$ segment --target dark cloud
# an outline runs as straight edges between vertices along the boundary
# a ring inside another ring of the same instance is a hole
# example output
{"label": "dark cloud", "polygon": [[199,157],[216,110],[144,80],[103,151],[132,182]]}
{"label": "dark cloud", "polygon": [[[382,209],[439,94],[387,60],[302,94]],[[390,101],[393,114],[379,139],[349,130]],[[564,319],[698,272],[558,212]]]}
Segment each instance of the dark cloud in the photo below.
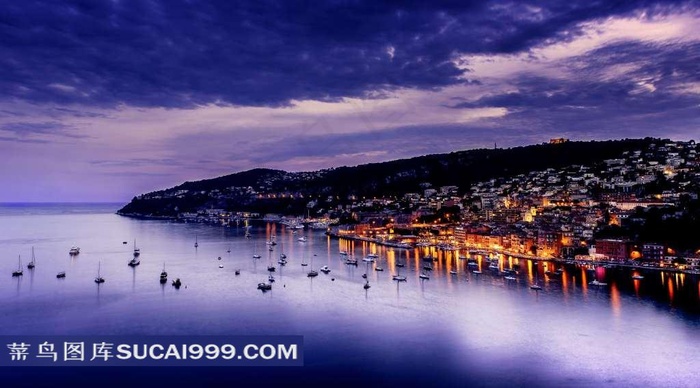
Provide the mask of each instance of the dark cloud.
{"label": "dark cloud", "polygon": [[457,53],[510,53],[524,51],[543,43],[571,39],[577,35],[576,24],[582,21],[645,10],[650,15],[666,12],[672,1],[532,1],[528,3],[495,1],[391,2],[368,1],[307,3],[287,1],[194,1],[180,0],[144,1],[64,2],[27,0],[20,2],[4,1],[0,6],[0,87],[2,99],[114,107],[122,104],[147,107],[190,107],[208,103],[242,105],[283,106],[293,99],[335,100],[342,97],[381,97],[383,92],[396,88],[434,89],[461,82],[462,72],[451,62]]}
{"label": "dark cloud", "polygon": [[[593,134],[606,132],[615,136],[656,133],[660,128],[690,130],[700,124],[700,94],[685,92],[682,86],[700,82],[700,43],[679,43],[657,44],[634,42],[627,42],[608,45],[559,64],[572,72],[568,78],[537,76],[522,74],[508,81],[517,91],[490,94],[475,101],[469,101],[454,103],[453,108],[506,107],[510,113],[503,121],[503,125],[535,126],[539,130],[550,131],[554,130]],[[689,137],[697,134],[688,132]]]}
{"label": "dark cloud", "polygon": [[10,123],[0,124],[0,131],[4,131],[12,133],[18,138],[24,138],[36,135],[45,135],[47,134],[73,138],[84,138],[86,135],[77,134],[72,132],[73,128],[60,122],[41,122],[37,123],[33,122],[12,122]]}

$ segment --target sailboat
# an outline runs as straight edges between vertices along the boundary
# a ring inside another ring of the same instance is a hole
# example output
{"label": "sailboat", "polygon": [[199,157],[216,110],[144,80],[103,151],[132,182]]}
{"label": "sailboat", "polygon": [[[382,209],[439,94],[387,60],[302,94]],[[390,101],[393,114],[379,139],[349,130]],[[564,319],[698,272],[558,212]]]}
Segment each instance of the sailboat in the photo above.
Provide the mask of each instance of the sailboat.
{"label": "sailboat", "polygon": [[194,247],[197,248],[199,244],[198,243],[197,235],[195,235],[195,242]]}
{"label": "sailboat", "polygon": [[399,266],[397,270],[397,274],[392,276],[392,280],[394,280],[399,282],[403,282],[407,281],[407,280],[406,276],[404,276],[400,275],[400,268],[404,266]]}
{"label": "sailboat", "polygon": [[133,255],[135,258],[139,256],[140,254],[140,249],[136,247],[135,241],[134,239],[134,244]]}
{"label": "sailboat", "polygon": [[275,272],[276,268],[273,264],[272,261],[272,255],[270,252],[269,257],[269,264],[267,268],[268,271],[271,272]]}
{"label": "sailboat", "polygon": [[285,260],[287,257],[285,253],[284,252],[284,246],[282,242],[281,247],[280,258],[281,260]]}
{"label": "sailboat", "polygon": [[19,261],[18,269],[12,272],[12,276],[15,277],[22,276],[23,274],[22,266],[21,261],[21,256],[18,256],[18,263]]}
{"label": "sailboat", "polygon": [[311,270],[307,273],[307,277],[314,277],[318,276],[318,272],[314,270],[313,269],[313,258],[312,256],[311,263]]}
{"label": "sailboat", "polygon": [[231,246],[229,245],[227,252],[228,253],[232,252],[231,251]]}
{"label": "sailboat", "polygon": [[167,281],[167,277],[168,275],[166,271],[165,270],[165,264],[164,262],[162,273],[161,271],[160,278],[160,282],[161,284],[165,284]]}
{"label": "sailboat", "polygon": [[366,290],[370,288],[371,287],[368,280],[367,280],[364,286],[362,287]]}
{"label": "sailboat", "polygon": [[534,282],[531,286],[530,284],[530,289],[532,289],[536,291],[542,290],[542,286],[539,284],[538,275],[537,269],[535,269],[535,284]]}
{"label": "sailboat", "polygon": [[286,254],[283,253],[284,247],[283,243],[281,243],[281,251],[279,257],[278,263],[282,266],[286,265],[287,263],[287,258]]}
{"label": "sailboat", "polygon": [[105,279],[101,276],[100,272],[101,266],[101,262],[98,262],[98,272],[97,277],[95,277],[94,281],[99,284],[105,282]]}
{"label": "sailboat", "polygon": [[254,253],[252,257],[254,258],[252,259],[259,259],[262,257],[258,254],[257,253],[257,241],[255,244],[255,248]]}
{"label": "sailboat", "polygon": [[32,269],[35,268],[35,262],[34,247],[32,247],[32,258],[30,262],[28,263],[27,267],[28,269]]}

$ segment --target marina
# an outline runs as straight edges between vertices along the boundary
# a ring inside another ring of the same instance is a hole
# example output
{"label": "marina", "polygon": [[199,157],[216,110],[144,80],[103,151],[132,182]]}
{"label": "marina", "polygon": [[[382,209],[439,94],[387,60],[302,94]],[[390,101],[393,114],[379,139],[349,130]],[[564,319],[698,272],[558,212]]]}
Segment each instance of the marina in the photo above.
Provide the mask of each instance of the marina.
{"label": "marina", "polygon": [[[691,275],[527,260],[503,255],[496,262],[479,252],[439,250],[427,246],[409,250],[331,238],[320,231],[298,230],[295,234],[275,223],[257,222],[249,229],[221,228],[156,220],[142,221],[112,215],[109,208],[96,208],[92,213],[72,215],[55,214],[11,215],[0,213],[0,225],[6,232],[0,242],[1,268],[7,276],[0,284],[0,299],[5,313],[0,321],[8,334],[60,334],[83,333],[175,334],[243,332],[257,334],[301,333],[308,341],[308,352],[316,363],[339,362],[340,352],[330,357],[328,345],[359,355],[370,349],[374,357],[398,353],[365,335],[371,330],[399,341],[412,342],[432,352],[459,354],[443,360],[451,371],[473,368],[473,357],[486,358],[504,367],[512,357],[535,353],[539,359],[531,367],[542,368],[554,359],[560,366],[552,381],[575,377],[583,370],[602,376],[628,377],[612,367],[618,360],[669,345],[675,360],[693,361],[696,351],[688,337],[698,335],[700,311],[698,278]],[[270,261],[253,259],[251,255],[275,234],[289,264],[277,267],[273,277],[267,270]],[[634,351],[592,356],[586,352],[597,343],[616,343],[620,341],[640,344]],[[20,277],[9,276],[18,266],[17,252],[30,252],[33,245],[40,264]],[[664,365],[647,358],[645,369],[634,372],[651,380]],[[133,246],[121,243],[138,238],[140,266],[130,268],[124,264],[133,256]],[[657,332],[658,324],[639,327],[639,321],[663,322],[663,333]],[[71,244],[80,244],[80,256],[68,255]],[[439,330],[439,337],[427,342],[424,333]],[[689,378],[692,369],[681,369],[677,378]],[[528,327],[528,336],[519,337],[520,327]],[[357,262],[372,253],[375,261]],[[277,312],[274,321],[269,319],[270,310]],[[300,234],[307,238],[305,243],[297,243]],[[199,247],[192,245],[196,233]],[[595,280],[607,285],[590,285]]]}

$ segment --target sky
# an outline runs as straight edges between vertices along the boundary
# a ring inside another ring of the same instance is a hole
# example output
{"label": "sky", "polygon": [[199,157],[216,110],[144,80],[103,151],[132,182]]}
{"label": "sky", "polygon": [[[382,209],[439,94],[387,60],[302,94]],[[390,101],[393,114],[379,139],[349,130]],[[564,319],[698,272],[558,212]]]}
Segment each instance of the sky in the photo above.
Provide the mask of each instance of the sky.
{"label": "sky", "polygon": [[142,193],[258,167],[304,171],[485,147],[510,147],[544,142],[554,137],[593,140],[652,136],[681,140],[700,139],[700,1],[543,0],[539,1],[334,1],[310,3],[295,1],[206,1],[184,0],[140,1],[0,1],[0,202],[124,202]]}

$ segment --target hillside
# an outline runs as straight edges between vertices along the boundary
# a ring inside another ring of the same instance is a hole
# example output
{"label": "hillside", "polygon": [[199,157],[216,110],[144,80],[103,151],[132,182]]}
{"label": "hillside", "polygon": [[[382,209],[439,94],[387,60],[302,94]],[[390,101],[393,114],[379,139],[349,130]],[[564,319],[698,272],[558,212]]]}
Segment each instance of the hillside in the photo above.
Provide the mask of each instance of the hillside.
{"label": "hillside", "polygon": [[175,187],[138,196],[120,210],[119,214],[141,216],[174,216],[178,213],[210,208],[221,208],[229,210],[302,214],[307,203],[314,198],[336,197],[339,204],[351,197],[375,197],[400,196],[408,192],[422,192],[422,183],[429,183],[436,187],[448,185],[458,186],[461,192],[474,183],[497,178],[504,178],[547,168],[557,169],[572,165],[590,165],[606,159],[619,157],[623,152],[643,149],[656,139],[647,138],[606,141],[569,142],[561,144],[543,144],[503,149],[480,149],[422,156],[408,159],[307,172],[289,172],[267,169],[255,169],[206,180],[184,183]]}

